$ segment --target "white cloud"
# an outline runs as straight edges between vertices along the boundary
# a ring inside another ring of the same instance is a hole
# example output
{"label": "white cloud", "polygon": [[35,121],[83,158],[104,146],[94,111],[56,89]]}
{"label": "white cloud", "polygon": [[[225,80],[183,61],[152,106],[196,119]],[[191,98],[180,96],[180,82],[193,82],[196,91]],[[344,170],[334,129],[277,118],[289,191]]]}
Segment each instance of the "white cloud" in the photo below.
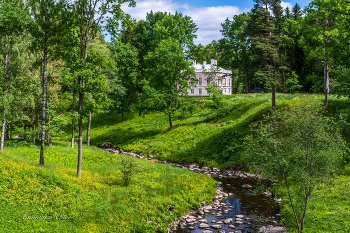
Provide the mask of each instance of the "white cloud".
{"label": "white cloud", "polygon": [[198,27],[197,33],[198,37],[195,41],[196,45],[200,43],[204,45],[209,44],[213,40],[219,40],[222,36],[220,31],[222,28],[220,23],[224,23],[226,18],[232,20],[233,16],[249,11],[249,9],[245,9],[243,10],[235,6],[216,6],[211,7],[193,7],[183,11],[183,14],[190,16]]}
{"label": "white cloud", "polygon": [[[125,4],[122,5],[122,10],[127,13],[137,20],[145,19],[147,12],[151,11],[156,12],[160,11],[163,12],[169,12],[173,14],[177,11],[182,13],[191,17],[198,28],[197,33],[197,39],[194,40],[196,44],[202,43],[201,44],[205,45],[209,44],[212,40],[217,40],[221,38],[221,23],[224,23],[225,19],[228,18],[232,20],[233,16],[241,13],[251,11],[247,8],[241,9],[235,6],[227,6],[197,7],[191,6],[188,4],[181,4],[172,0],[141,0],[136,2],[136,7],[132,8]],[[289,2],[283,2],[282,0],[281,5],[284,9],[289,6],[291,10],[292,4]]]}
{"label": "white cloud", "polygon": [[146,19],[147,12],[153,11],[154,13],[159,11],[164,12],[169,12],[173,14],[179,9],[183,8],[185,9],[189,8],[189,4],[179,4],[178,2],[174,2],[171,0],[142,0],[136,2],[136,7],[132,8],[133,7],[128,7],[127,3],[123,4],[121,8],[124,12],[129,14],[134,18],[137,20],[142,20]]}
{"label": "white cloud", "polygon": [[286,9],[288,6],[289,10],[292,10],[293,5],[289,2],[285,2],[281,1],[281,7],[282,5],[283,9]]}

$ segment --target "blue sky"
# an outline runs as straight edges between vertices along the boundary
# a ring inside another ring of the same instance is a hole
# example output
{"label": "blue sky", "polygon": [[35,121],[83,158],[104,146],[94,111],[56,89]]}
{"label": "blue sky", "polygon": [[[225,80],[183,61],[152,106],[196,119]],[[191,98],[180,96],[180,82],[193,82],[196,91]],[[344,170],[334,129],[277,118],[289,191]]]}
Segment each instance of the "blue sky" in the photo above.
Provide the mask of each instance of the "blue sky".
{"label": "blue sky", "polygon": [[[218,0],[214,1],[204,0],[136,0],[136,8],[129,8],[126,3],[122,7],[123,10],[137,20],[145,19],[147,12],[153,10],[153,12],[161,11],[172,12],[170,13],[180,12],[191,17],[198,27],[197,36],[194,42],[197,44],[201,43],[201,44],[205,45],[209,44],[212,40],[217,40],[221,38],[221,26],[220,24],[224,22],[226,18],[232,19],[234,15],[240,14],[244,12],[249,12],[254,5],[255,4],[253,0]],[[296,2],[303,8],[309,4],[312,0],[284,0],[281,4],[283,8],[294,6]]]}
{"label": "blue sky", "polygon": [[[215,0],[217,1],[209,0],[179,0],[174,2],[178,2],[182,4],[187,3],[194,6],[207,7],[214,6],[218,6],[229,5],[236,6],[242,9],[245,8],[252,8],[255,4],[253,0]],[[304,7],[308,5],[311,1],[312,0],[302,0],[298,1],[294,0],[289,0],[291,1],[284,1],[286,2],[290,2],[294,6],[296,2],[297,3],[302,7]]]}

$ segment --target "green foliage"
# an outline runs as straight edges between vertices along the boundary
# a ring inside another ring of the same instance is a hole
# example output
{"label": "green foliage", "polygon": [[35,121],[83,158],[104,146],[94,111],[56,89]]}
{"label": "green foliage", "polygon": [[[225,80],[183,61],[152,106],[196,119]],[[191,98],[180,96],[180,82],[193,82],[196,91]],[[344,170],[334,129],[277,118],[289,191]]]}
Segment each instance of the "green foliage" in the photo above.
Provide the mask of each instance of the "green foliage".
{"label": "green foliage", "polygon": [[291,94],[299,92],[296,90],[300,90],[302,87],[302,85],[299,85],[298,75],[294,72],[296,71],[292,71],[292,72],[286,80],[286,85],[287,89]]}
{"label": "green foliage", "polygon": [[[271,94],[251,94],[246,95],[222,96],[222,106],[220,111],[219,118],[217,118],[217,112],[212,110],[212,97],[181,97],[179,100],[179,107],[173,116],[173,128],[169,129],[168,116],[163,113],[152,111],[145,112],[141,117],[137,112],[131,112],[126,114],[126,121],[122,122],[121,116],[112,110],[110,113],[96,116],[92,119],[94,123],[91,130],[91,145],[101,146],[103,142],[108,141],[120,148],[129,151],[141,152],[146,155],[154,155],[158,159],[164,159],[176,162],[186,161],[189,162],[199,162],[204,165],[209,165],[222,167],[232,164],[246,163],[241,159],[242,147],[242,141],[247,132],[248,126],[269,110]],[[277,106],[282,107],[292,103],[297,105],[301,99],[317,105],[322,100],[322,95],[290,95],[276,94]],[[67,134],[62,137],[65,140],[70,140],[69,130],[66,130]]]}
{"label": "green foliage", "polygon": [[129,157],[123,157],[120,161],[121,171],[122,175],[123,185],[127,187],[130,183],[132,179],[132,177],[138,173],[142,172],[142,168],[137,162],[135,158]]}
{"label": "green foliage", "polygon": [[323,77],[319,76],[320,75],[311,74],[306,77],[306,79],[308,82],[313,84],[313,85],[310,89],[312,92],[317,93],[322,93],[323,91],[324,82],[323,81]]}
{"label": "green foliage", "polygon": [[306,104],[303,104],[297,107],[293,107],[287,111],[274,113],[270,116],[264,119],[264,124],[254,125],[253,127],[256,134],[247,138],[246,145],[247,152],[246,155],[249,162],[255,170],[259,171],[262,176],[279,182],[279,185],[287,189],[288,193],[285,197],[289,199],[295,216],[296,225],[299,232],[303,232],[306,215],[309,202],[314,195],[314,192],[320,184],[331,177],[333,173],[338,170],[343,155],[347,149],[343,138],[339,133],[339,126],[330,118],[323,116],[320,111]]}
{"label": "green foliage", "polygon": [[[201,200],[209,202],[216,195],[215,190],[217,182],[206,176],[168,165],[158,164],[142,160],[136,162],[144,171],[133,176],[133,181],[128,187],[122,186],[123,178],[121,160],[129,160],[125,156],[115,155],[94,147],[84,147],[84,166],[82,179],[76,177],[76,149],[70,148],[69,143],[54,141],[53,146],[46,148],[46,165],[42,167],[36,166],[40,147],[25,143],[7,142],[7,152],[0,155],[0,209],[3,213],[0,218],[2,222],[0,232],[30,232],[34,229],[43,232],[82,232],[86,231],[101,232],[167,232],[170,223],[179,218],[185,213],[192,209],[199,208]],[[45,220],[31,220],[26,218],[32,217],[48,216],[52,218]],[[167,205],[175,206],[175,212],[171,214],[167,212]],[[158,225],[148,224],[150,220],[156,222]]]}
{"label": "green foliage", "polygon": [[177,108],[176,103],[179,99],[179,95],[186,95],[188,94],[187,90],[190,89],[189,81],[192,80],[195,75],[194,69],[190,66],[190,62],[186,61],[180,43],[172,39],[161,40],[154,52],[149,52],[144,61],[148,64],[148,68],[146,69],[147,83],[144,87],[143,99],[151,104],[151,108],[162,111],[169,116],[170,123],[170,127],[172,127],[171,118]]}
{"label": "green foliage", "polygon": [[210,96],[210,100],[212,100],[206,104],[217,113],[217,121],[219,117],[219,115],[222,111],[222,108],[224,104],[224,96],[220,91],[218,88],[218,86],[214,84],[208,84],[206,88],[205,88]]}

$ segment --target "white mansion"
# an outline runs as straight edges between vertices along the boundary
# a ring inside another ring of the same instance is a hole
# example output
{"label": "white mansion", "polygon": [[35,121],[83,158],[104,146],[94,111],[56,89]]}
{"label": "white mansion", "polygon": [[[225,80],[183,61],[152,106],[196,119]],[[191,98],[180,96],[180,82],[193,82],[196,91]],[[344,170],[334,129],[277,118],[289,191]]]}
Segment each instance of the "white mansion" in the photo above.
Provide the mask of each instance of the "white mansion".
{"label": "white mansion", "polygon": [[[217,60],[212,59],[210,64],[206,64],[206,61],[203,62],[203,64],[196,64],[196,61],[193,61],[193,63],[192,67],[194,67],[196,74],[196,78],[198,81],[197,86],[192,88],[189,92],[189,96],[208,96],[207,90],[205,88],[207,85],[207,75],[203,72],[210,72],[212,68],[216,68],[217,62]],[[211,83],[216,83],[219,87],[223,95],[230,95],[232,92],[232,71],[230,70],[225,70],[221,68],[218,69],[219,72]]]}

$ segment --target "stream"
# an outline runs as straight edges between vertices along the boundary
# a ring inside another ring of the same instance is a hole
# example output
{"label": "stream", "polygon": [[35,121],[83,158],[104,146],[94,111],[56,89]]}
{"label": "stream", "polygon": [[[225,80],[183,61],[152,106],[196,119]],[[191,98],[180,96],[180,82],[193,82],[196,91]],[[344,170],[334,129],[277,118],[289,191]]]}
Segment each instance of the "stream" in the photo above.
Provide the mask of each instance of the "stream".
{"label": "stream", "polygon": [[[221,170],[216,168],[203,167],[197,164],[188,164],[182,165],[165,161],[154,160],[160,163],[167,164],[210,176],[219,182],[220,186],[217,191],[218,194],[221,198],[216,200],[210,205],[203,203],[202,208],[211,207],[206,212],[200,213],[196,210],[186,215],[185,219],[179,220],[177,225],[173,226],[170,232],[183,233],[234,233],[255,233],[260,227],[269,225],[274,226],[281,226],[279,217],[280,209],[279,204],[274,201],[273,197],[269,197],[261,194],[254,194],[252,191],[260,185],[257,177],[253,174],[230,168]],[[153,159],[153,156],[145,157],[138,153],[124,151],[121,149],[116,149],[111,143],[107,142],[102,145],[103,149],[112,153],[128,155],[147,160]],[[286,232],[282,226],[278,231],[277,229],[268,232]],[[247,185],[251,187],[242,188],[242,185]],[[222,200],[222,194],[227,197]],[[177,227],[182,223],[183,227]],[[265,185],[269,186],[267,182]]]}
{"label": "stream", "polygon": [[[223,192],[234,194],[221,201],[223,207],[222,210],[213,210],[209,213],[207,213],[199,220],[201,221],[183,230],[177,230],[176,233],[182,233],[189,232],[193,233],[212,232],[217,232],[217,229],[210,228],[210,230],[201,229],[199,226],[202,221],[210,226],[217,225],[221,225],[220,232],[230,233],[228,232],[245,233],[252,233],[256,232],[258,228],[264,225],[272,225],[277,226],[281,225],[279,219],[279,214],[280,210],[279,206],[272,197],[267,197],[263,195],[255,195],[251,192],[258,184],[257,179],[225,178],[213,178],[222,183],[220,186]],[[243,215],[243,224],[235,224],[236,215]],[[232,217],[234,228],[230,228],[228,224],[223,224],[224,220],[228,219]],[[250,184],[253,188],[251,189],[241,188],[245,184]],[[221,212],[223,216],[216,216],[217,212]],[[201,220],[208,220],[206,222]],[[226,208],[226,214],[224,211]]]}

